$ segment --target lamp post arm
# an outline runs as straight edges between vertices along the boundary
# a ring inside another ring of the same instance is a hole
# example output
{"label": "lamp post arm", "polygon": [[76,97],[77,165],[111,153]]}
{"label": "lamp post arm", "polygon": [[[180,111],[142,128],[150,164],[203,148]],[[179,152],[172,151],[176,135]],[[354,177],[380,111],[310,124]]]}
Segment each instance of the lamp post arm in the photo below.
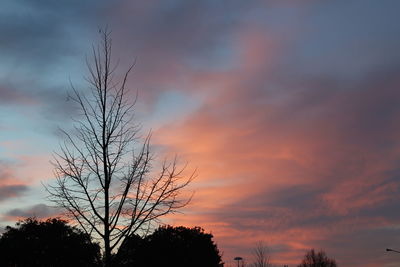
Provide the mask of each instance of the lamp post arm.
{"label": "lamp post arm", "polygon": [[386,251],[391,252],[393,252],[400,253],[400,251],[388,248],[386,248]]}

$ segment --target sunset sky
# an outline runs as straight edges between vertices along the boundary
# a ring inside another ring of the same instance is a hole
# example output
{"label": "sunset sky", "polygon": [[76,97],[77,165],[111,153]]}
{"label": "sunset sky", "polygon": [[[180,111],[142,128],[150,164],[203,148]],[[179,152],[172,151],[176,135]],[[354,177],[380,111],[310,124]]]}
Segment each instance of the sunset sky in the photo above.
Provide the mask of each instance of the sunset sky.
{"label": "sunset sky", "polygon": [[192,168],[198,168],[198,176],[189,189],[195,193],[191,204],[180,214],[167,218],[165,222],[175,225],[200,226],[213,234],[227,266],[234,266],[233,256],[241,256],[251,263],[251,249],[261,240],[268,244],[272,263],[296,266],[309,248],[323,249],[343,267],[399,266],[400,254],[385,252],[386,247],[400,250],[400,29],[399,19],[400,0],[267,0],[263,1],[213,0],[108,1],[104,0],[2,0],[0,11],[0,226],[13,225],[16,220],[28,216],[43,218],[56,215],[58,211],[50,208],[42,183],[47,184],[54,178],[50,161],[61,140],[59,128],[70,129],[77,110],[67,98],[71,82],[82,92],[87,91],[85,57],[90,55],[91,46],[99,41],[99,28],[107,25],[112,31],[114,59],[119,59],[121,74],[136,58],[136,65],[129,80],[132,96],[138,91],[139,98],[136,107],[136,118],[143,126],[144,133],[151,129],[153,150],[162,157],[176,154]]}

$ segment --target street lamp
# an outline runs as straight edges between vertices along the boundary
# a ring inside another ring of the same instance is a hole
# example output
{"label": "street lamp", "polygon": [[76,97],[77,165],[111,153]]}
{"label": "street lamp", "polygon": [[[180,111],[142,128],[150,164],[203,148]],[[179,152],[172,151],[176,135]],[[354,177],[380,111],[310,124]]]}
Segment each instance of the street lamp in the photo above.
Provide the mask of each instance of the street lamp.
{"label": "street lamp", "polygon": [[386,251],[391,252],[393,252],[400,253],[400,251],[395,250],[388,248],[386,248]]}
{"label": "street lamp", "polygon": [[241,257],[236,257],[233,259],[237,261],[237,266],[240,267],[239,264],[240,261],[244,259]]}

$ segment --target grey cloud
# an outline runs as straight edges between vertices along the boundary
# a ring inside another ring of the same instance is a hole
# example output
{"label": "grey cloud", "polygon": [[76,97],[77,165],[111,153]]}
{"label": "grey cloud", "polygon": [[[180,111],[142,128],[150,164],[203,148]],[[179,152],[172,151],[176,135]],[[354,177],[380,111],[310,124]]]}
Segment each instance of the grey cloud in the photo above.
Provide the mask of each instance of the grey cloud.
{"label": "grey cloud", "polygon": [[49,205],[41,204],[37,204],[23,209],[13,209],[9,210],[6,214],[6,216],[15,217],[29,217],[44,218],[52,216],[55,216],[60,214],[60,209],[48,206]]}
{"label": "grey cloud", "polygon": [[3,180],[10,179],[14,178],[14,175],[12,171],[13,163],[2,159],[0,159],[0,181]]}
{"label": "grey cloud", "polygon": [[56,1],[6,1],[3,5],[0,27],[0,31],[3,37],[0,47],[4,50],[21,59],[21,63],[26,62],[33,59],[42,64],[54,60],[63,55],[70,54],[75,50],[74,41],[79,36],[73,36],[78,30],[82,30],[87,23],[94,19],[98,9],[102,6],[102,1]]}
{"label": "grey cloud", "polygon": [[221,56],[221,51],[229,51],[232,37],[241,19],[239,14],[255,6],[233,1],[226,2],[204,1],[169,1],[165,2],[149,1],[145,4],[141,2],[120,1],[112,7],[107,15],[111,22],[113,33],[115,51],[116,56],[125,60],[137,56],[138,62],[132,82],[133,88],[139,88],[146,101],[151,100],[160,92],[171,89],[184,90],[191,90],[191,83],[187,82],[190,74],[187,70],[209,69],[215,67],[217,63],[223,62],[225,58]]}
{"label": "grey cloud", "polygon": [[0,85],[0,103],[4,104],[19,103],[25,103],[29,101],[30,100],[26,98],[23,93],[19,92],[16,88],[13,88],[9,85]]}
{"label": "grey cloud", "polygon": [[3,201],[11,199],[21,195],[27,191],[28,190],[28,186],[24,185],[2,185],[4,186],[0,186],[0,201]]}
{"label": "grey cloud", "polygon": [[8,184],[10,183],[5,184],[1,183],[4,181],[8,181],[15,180],[15,176],[12,168],[18,167],[18,164],[5,160],[0,160],[0,201],[5,201],[22,195],[27,192],[30,188],[26,185],[22,184]]}
{"label": "grey cloud", "polygon": [[[52,88],[44,89],[43,88],[36,90],[24,90],[27,85],[23,85],[18,86],[10,84],[2,85],[0,84],[0,103],[5,106],[21,106],[35,109],[43,114],[43,117],[51,120],[68,119],[76,115],[77,110],[76,103],[68,100],[68,89],[72,89],[53,86]],[[30,88],[40,88],[39,84],[35,85],[31,83]]]}
{"label": "grey cloud", "polygon": [[273,192],[263,193],[252,196],[228,206],[225,206],[212,215],[218,220],[229,222],[230,226],[237,230],[244,229],[250,229],[258,231],[284,231],[296,227],[318,227],[326,223],[331,223],[343,219],[339,216],[336,218],[325,213],[323,204],[320,200],[321,191],[301,186],[290,186]]}
{"label": "grey cloud", "polygon": [[[0,32],[2,36],[0,47],[3,56],[0,65],[1,72],[0,79],[0,102],[7,104],[20,105],[33,104],[42,106],[42,112],[48,117],[54,119],[69,117],[64,115],[74,109],[65,103],[66,92],[69,88],[68,76],[75,75],[84,64],[85,49],[90,47],[92,36],[96,34],[98,10],[104,6],[105,1],[47,1],[43,0],[37,1],[7,1],[2,4],[0,20]],[[85,30],[94,33],[90,37]],[[75,57],[80,59],[79,63],[74,62]]]}
{"label": "grey cloud", "polygon": [[334,238],[326,239],[308,245],[323,248],[332,257],[337,259],[339,265],[354,266],[363,266],[367,262],[371,264],[376,264],[376,266],[386,266],[383,264],[388,264],[387,266],[396,266],[394,265],[388,265],[394,261],[393,255],[385,251],[386,248],[396,248],[400,241],[399,235],[400,233],[400,229],[389,227],[380,227],[365,229],[358,229],[355,226],[352,231],[340,234],[336,234]]}

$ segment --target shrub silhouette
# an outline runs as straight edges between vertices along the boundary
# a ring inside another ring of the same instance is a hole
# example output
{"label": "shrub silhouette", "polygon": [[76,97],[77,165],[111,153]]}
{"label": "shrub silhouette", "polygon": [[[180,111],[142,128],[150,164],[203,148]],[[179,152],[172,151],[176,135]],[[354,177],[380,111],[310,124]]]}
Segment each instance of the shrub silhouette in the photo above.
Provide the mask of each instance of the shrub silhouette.
{"label": "shrub silhouette", "polygon": [[43,221],[39,221],[34,218],[30,218],[16,223],[16,227],[7,226],[5,231],[0,238],[0,258],[1,266],[14,267],[23,267],[27,266],[32,267],[48,267],[53,266],[61,267],[84,266],[99,266],[100,260],[100,248],[98,244],[92,243],[89,236],[76,228],[68,225],[66,221],[54,218]]}
{"label": "shrub silhouette", "polygon": [[179,227],[166,226],[158,228],[154,233],[142,239],[136,235],[126,239],[119,250],[114,260],[114,265],[121,267],[129,266],[144,267],[168,266],[181,267],[201,267],[199,266],[218,267],[223,266],[220,253],[216,245],[212,240],[213,236],[212,234],[205,233],[203,229],[199,227],[189,228],[183,226]]}

